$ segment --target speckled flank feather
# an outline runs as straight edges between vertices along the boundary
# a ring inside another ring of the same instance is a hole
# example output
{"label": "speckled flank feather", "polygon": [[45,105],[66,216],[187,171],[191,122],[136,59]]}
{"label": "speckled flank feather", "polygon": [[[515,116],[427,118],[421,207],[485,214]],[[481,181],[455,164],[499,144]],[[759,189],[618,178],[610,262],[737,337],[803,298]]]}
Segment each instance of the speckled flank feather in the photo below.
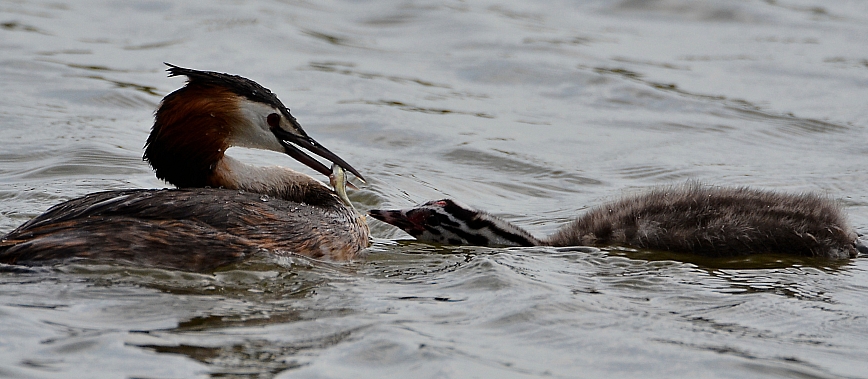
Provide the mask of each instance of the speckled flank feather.
{"label": "speckled flank feather", "polygon": [[[412,209],[398,210],[371,210],[371,216],[403,229],[421,241],[440,243],[491,246],[529,246],[524,243],[517,243],[509,238],[502,238],[495,244],[489,235],[503,236],[512,234],[515,241],[525,241],[533,245],[574,246],[601,246],[616,245],[647,249],[694,253],[710,256],[732,256],[765,253],[780,253],[843,259],[856,256],[859,250],[868,250],[858,239],[840,208],[834,201],[814,194],[795,195],[744,188],[719,188],[692,183],[681,186],[659,188],[637,196],[630,196],[595,207],[548,238],[539,241],[522,229],[498,218],[448,200],[433,201]],[[487,220],[484,228],[470,226],[479,219]],[[447,211],[446,203],[459,208]]]}

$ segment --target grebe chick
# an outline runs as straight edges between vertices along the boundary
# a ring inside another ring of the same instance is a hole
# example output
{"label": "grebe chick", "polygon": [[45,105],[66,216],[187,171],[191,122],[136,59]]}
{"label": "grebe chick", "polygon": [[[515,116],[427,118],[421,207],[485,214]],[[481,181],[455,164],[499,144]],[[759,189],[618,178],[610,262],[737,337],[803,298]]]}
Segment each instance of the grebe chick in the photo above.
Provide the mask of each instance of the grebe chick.
{"label": "grebe chick", "polygon": [[545,239],[537,239],[526,231],[499,218],[448,199],[427,202],[415,208],[400,210],[371,210],[368,214],[377,219],[399,227],[420,241],[456,245],[499,246],[602,246],[617,245],[636,248],[692,253],[710,256],[733,256],[763,253],[778,253],[844,259],[868,252],[848,223],[840,207],[833,201],[814,194],[795,195],[745,188],[720,188],[694,184],[673,187],[658,188],[637,196],[630,196],[595,207]]}
{"label": "grebe chick", "polygon": [[[277,254],[291,253],[335,260],[350,260],[369,245],[369,232],[364,217],[345,205],[341,196],[324,184],[307,175],[282,167],[253,167],[223,154],[230,146],[238,146],[283,152],[324,175],[340,177],[336,185],[346,185],[343,168],[364,180],[352,166],[308,136],[290,112],[272,92],[251,80],[238,76],[169,66],[169,76],[187,76],[187,85],[165,96],[155,114],[155,122],[145,145],[144,159],[153,167],[157,177],[180,188],[159,190],[137,189],[95,193],[59,204],[0,238],[0,264],[30,264],[74,258],[119,261],[155,267],[202,271],[237,261],[252,253],[266,251]],[[332,162],[335,172],[300,150],[298,145]]]}

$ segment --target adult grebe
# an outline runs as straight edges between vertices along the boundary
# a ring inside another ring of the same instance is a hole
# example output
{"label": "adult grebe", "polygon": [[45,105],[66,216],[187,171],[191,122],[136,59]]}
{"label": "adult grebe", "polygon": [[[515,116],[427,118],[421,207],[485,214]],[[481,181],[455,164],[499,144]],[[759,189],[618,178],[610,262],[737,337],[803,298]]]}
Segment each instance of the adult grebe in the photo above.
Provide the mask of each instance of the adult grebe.
{"label": "adult grebe", "polygon": [[346,206],[335,192],[310,176],[282,167],[253,167],[223,154],[230,146],[238,146],[283,152],[324,175],[332,175],[331,170],[293,145],[301,146],[364,179],[352,166],[308,136],[290,112],[272,92],[251,80],[239,76],[183,68],[168,64],[169,76],[186,76],[188,80],[185,86],[166,96],[155,113],[155,122],[145,145],[144,159],[154,168],[156,176],[180,188],[159,190],[137,189],[95,193],[59,204],[14,230],[0,240],[0,264],[27,264],[71,258],[120,261],[157,267],[202,271],[240,260],[248,254],[264,250],[278,254],[294,253],[316,258],[347,260],[369,245],[369,230],[363,216]]}
{"label": "adult grebe", "polygon": [[857,237],[837,204],[821,196],[810,194],[795,195],[745,188],[720,188],[693,184],[655,189],[646,193],[617,200],[593,208],[546,239],[538,239],[523,229],[494,216],[447,199],[428,202],[412,209],[396,210],[371,210],[368,215],[405,230],[419,241],[457,245],[500,246],[535,246],[539,245],[562,246],[597,246],[618,245],[638,248],[702,254],[708,256],[733,256],[763,253],[780,253],[841,259],[855,257],[859,252],[868,253],[868,248]]}

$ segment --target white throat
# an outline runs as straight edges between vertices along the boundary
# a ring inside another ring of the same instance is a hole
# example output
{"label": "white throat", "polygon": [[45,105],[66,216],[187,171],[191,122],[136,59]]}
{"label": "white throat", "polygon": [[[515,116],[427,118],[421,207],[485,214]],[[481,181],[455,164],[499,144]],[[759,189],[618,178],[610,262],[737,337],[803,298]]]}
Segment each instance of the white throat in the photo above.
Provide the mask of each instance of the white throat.
{"label": "white throat", "polygon": [[326,185],[310,176],[284,167],[276,166],[269,166],[263,167],[246,164],[225,154],[214,169],[216,185],[230,189],[236,189],[276,196],[285,193],[289,193],[292,188],[304,186],[318,185],[328,189]]}

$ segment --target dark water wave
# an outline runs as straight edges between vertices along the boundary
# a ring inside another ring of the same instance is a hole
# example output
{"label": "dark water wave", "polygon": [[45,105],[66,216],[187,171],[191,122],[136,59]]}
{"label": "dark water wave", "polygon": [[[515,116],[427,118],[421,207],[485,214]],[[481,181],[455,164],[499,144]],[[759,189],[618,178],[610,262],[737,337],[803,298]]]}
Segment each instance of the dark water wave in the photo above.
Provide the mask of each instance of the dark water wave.
{"label": "dark water wave", "polygon": [[[226,2],[13,2],[0,6],[0,203],[0,234],[61,201],[106,189],[163,187],[140,156],[159,98],[182,85],[181,78],[166,78],[162,62],[244,75],[273,90],[313,136],[361,170],[371,184],[349,195],[360,210],[404,206],[448,196],[504,216],[542,237],[591,206],[649,187],[695,180],[712,184],[744,185],[792,192],[815,191],[841,201],[858,231],[868,232],[865,87],[868,13],[862,2],[664,1],[370,3]],[[780,256],[716,259],[614,247],[497,249],[422,245],[392,227],[371,221],[374,243],[365,259],[345,264],[300,258],[259,256],[213,273],[199,274],[127,266],[116,262],[77,262],[29,268],[0,266],[0,377],[557,377],[757,377],[866,378],[868,266],[864,257],[838,262]],[[251,163],[306,169],[283,155],[235,149],[229,153]]]}

